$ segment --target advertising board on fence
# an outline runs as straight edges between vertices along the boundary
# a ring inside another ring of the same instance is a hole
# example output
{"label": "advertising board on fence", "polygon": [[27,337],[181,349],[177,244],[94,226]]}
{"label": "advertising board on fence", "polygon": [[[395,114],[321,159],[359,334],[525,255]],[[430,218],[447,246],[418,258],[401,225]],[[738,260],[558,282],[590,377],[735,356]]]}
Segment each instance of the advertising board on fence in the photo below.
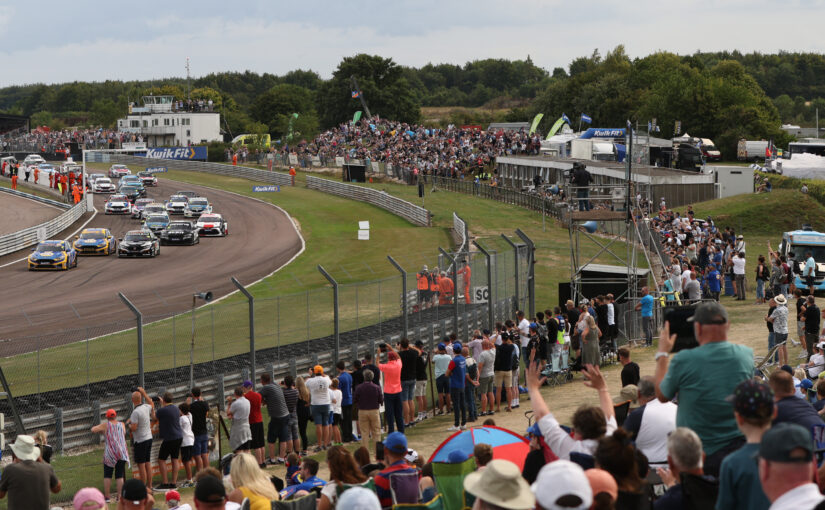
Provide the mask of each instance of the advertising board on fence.
{"label": "advertising board on fence", "polygon": [[204,146],[198,146],[196,147],[175,147],[153,148],[146,150],[145,157],[152,159],[164,159],[187,160],[201,160],[205,161],[207,158],[207,148]]}

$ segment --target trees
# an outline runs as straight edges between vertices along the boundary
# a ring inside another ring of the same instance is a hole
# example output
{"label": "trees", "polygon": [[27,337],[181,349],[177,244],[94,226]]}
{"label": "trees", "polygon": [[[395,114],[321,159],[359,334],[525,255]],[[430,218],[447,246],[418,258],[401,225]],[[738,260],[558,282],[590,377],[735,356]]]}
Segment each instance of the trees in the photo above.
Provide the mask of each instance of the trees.
{"label": "trees", "polygon": [[[314,106],[316,101],[313,92],[297,85],[287,84],[280,84],[273,87],[256,98],[251,109],[252,118],[268,126],[268,132],[274,136],[281,137],[287,133],[289,118],[293,113],[299,113],[299,120],[297,121],[301,128],[300,130],[310,136],[314,135],[317,131],[318,123]],[[294,130],[298,129],[293,125]]]}

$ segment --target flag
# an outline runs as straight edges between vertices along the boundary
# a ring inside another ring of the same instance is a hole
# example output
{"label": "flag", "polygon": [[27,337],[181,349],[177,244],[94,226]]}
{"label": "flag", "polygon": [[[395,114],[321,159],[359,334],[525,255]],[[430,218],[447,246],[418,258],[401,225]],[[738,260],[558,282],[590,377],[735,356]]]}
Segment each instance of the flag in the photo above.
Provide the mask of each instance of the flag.
{"label": "flag", "polygon": [[647,126],[648,132],[651,132],[653,129],[651,120],[650,122],[649,120]]}
{"label": "flag", "polygon": [[362,111],[358,110],[360,111],[356,111],[353,117],[353,121],[352,119],[353,124],[357,123],[360,119],[362,114]]}
{"label": "flag", "polygon": [[583,113],[581,115],[581,121],[588,124],[592,124],[592,118],[589,116]]}
{"label": "flag", "polygon": [[358,98],[360,97],[360,93],[357,91],[352,91],[352,98]]}
{"label": "flag", "polygon": [[538,125],[542,119],[543,117],[543,113],[538,113],[534,118],[530,129],[529,134],[533,134],[536,130]]}
{"label": "flag", "polygon": [[563,112],[561,119],[565,122],[569,124],[571,123],[569,118]]}
{"label": "flag", "polygon": [[552,136],[554,136],[556,133],[562,126],[565,122],[565,116],[562,116],[564,117],[558,119],[554,124],[548,134],[545,140],[549,140]]}

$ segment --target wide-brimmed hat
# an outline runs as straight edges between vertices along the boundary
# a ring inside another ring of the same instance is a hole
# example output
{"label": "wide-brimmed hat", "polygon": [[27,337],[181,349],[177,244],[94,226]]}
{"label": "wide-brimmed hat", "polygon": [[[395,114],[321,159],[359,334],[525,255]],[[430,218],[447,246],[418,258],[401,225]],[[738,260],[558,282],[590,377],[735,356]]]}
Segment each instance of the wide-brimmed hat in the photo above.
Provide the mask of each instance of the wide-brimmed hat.
{"label": "wide-brimmed hat", "polygon": [[528,484],[515,464],[509,461],[501,459],[494,459],[488,463],[484,470],[471,473],[464,479],[463,485],[465,490],[481,500],[506,509],[518,510],[535,508],[535,497]]}
{"label": "wide-brimmed hat", "polygon": [[783,305],[787,304],[787,300],[783,294],[778,294],[778,295],[774,297],[774,301],[779,305]]}
{"label": "wide-brimmed hat", "polygon": [[17,458],[23,461],[28,460],[36,461],[39,457],[41,453],[40,449],[37,446],[33,437],[28,435],[18,435],[14,443],[11,444],[10,447]]}

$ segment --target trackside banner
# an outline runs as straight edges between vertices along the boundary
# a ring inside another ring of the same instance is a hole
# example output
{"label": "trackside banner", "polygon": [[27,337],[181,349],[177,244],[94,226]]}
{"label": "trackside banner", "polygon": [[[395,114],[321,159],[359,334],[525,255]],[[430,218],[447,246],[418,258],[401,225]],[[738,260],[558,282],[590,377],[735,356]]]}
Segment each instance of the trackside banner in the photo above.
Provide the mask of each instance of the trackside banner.
{"label": "trackside banner", "polygon": [[195,147],[175,147],[151,148],[146,150],[145,157],[152,159],[196,160],[200,160],[205,161],[207,158],[207,148],[204,146],[199,146]]}

